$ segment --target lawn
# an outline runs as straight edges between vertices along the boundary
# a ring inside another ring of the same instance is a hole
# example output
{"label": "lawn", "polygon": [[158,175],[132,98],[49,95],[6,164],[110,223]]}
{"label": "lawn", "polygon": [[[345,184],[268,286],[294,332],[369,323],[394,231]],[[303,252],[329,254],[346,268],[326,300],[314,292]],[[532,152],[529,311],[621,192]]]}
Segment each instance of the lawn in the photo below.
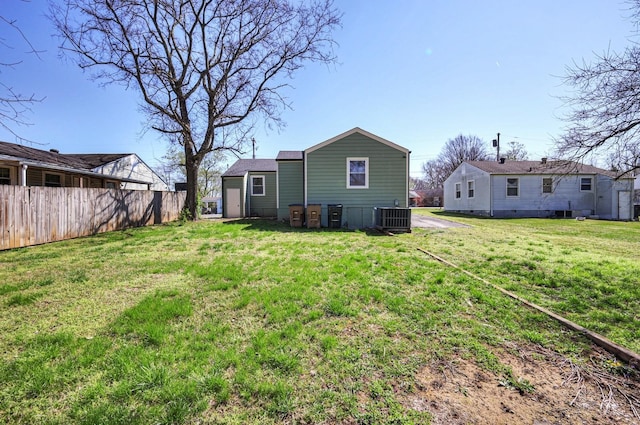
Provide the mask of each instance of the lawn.
{"label": "lawn", "polygon": [[431,259],[416,248],[426,249],[636,351],[640,350],[639,223],[580,222],[553,220],[490,220],[452,217],[472,227],[441,230],[415,229],[413,233],[388,237],[375,232],[292,229],[280,223],[256,220],[175,224],[122,231],[36,247],[0,252],[0,422],[55,424],[225,423],[230,424],[299,423],[429,423],[430,413],[406,402],[420,388],[415,375],[427,365],[455,358],[469,359],[504,384],[525,392],[535,390],[501,359],[500,354],[532,343],[578,362],[587,360],[592,348],[588,341],[470,277]]}

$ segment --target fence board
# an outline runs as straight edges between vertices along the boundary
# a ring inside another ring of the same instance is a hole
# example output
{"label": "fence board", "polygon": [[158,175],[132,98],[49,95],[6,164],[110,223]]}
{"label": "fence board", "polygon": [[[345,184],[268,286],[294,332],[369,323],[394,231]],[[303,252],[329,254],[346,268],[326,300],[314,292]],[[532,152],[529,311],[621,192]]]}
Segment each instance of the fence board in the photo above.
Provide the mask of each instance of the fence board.
{"label": "fence board", "polygon": [[109,189],[28,187],[0,185],[0,250],[40,244],[110,231],[169,222],[178,218],[185,202],[185,192],[161,192]]}

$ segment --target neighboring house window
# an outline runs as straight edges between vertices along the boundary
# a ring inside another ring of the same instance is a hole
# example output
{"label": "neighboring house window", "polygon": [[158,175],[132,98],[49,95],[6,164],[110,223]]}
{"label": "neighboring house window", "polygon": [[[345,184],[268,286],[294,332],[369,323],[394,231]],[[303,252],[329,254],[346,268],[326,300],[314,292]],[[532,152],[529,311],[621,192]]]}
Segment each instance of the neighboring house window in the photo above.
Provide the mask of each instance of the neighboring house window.
{"label": "neighboring house window", "polygon": [[109,189],[116,189],[117,187],[116,185],[117,183],[113,181],[106,181],[105,183],[105,187]]}
{"label": "neighboring house window", "polygon": [[369,178],[369,169],[368,165],[369,161],[368,158],[347,158],[347,188],[368,188]]}
{"label": "neighboring house window", "polygon": [[265,194],[265,177],[263,176],[252,176],[251,179],[251,194],[254,196],[264,196]]}
{"label": "neighboring house window", "polygon": [[51,187],[62,187],[62,176],[59,174],[45,173],[44,178],[44,186]]}
{"label": "neighboring house window", "polygon": [[11,183],[11,175],[10,170],[11,169],[2,167],[1,169],[0,167],[0,185],[10,185]]}
{"label": "neighboring house window", "polygon": [[461,183],[455,183],[455,198],[457,199],[461,198]]}
{"label": "neighboring house window", "polygon": [[542,192],[545,193],[552,193],[552,178],[543,178],[542,181]]}
{"label": "neighboring house window", "polygon": [[468,198],[474,198],[475,188],[475,182],[473,181],[468,181]]}
{"label": "neighboring house window", "polygon": [[507,178],[507,191],[506,196],[509,197],[515,197],[519,196],[519,178]]}
{"label": "neighboring house window", "polygon": [[585,177],[587,178],[582,177],[580,183],[580,191],[591,191],[592,189],[592,178],[590,177]]}

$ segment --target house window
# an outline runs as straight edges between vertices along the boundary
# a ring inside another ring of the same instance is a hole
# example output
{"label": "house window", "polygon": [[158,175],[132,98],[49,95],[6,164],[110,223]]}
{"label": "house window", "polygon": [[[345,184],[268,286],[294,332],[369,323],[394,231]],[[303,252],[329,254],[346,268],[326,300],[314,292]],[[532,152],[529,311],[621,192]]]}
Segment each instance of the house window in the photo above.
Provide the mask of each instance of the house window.
{"label": "house window", "polygon": [[580,179],[580,191],[591,191],[592,189],[592,178],[590,177],[584,177]]}
{"label": "house window", "polygon": [[264,196],[265,194],[265,177],[263,176],[252,176],[251,179],[251,195],[254,196]]}
{"label": "house window", "polygon": [[518,197],[519,195],[519,178],[507,178],[506,196],[509,197]]}
{"label": "house window", "polygon": [[347,158],[347,188],[357,188],[364,189],[368,188],[369,180],[368,181],[369,173],[368,158]]}
{"label": "house window", "polygon": [[11,183],[11,171],[9,168],[1,167],[0,170],[0,185],[10,185]]}
{"label": "house window", "polygon": [[552,178],[543,178],[542,181],[542,193],[552,193]]}
{"label": "house window", "polygon": [[44,176],[44,186],[49,187],[62,187],[62,176],[59,174],[45,173]]}
{"label": "house window", "polygon": [[461,197],[461,183],[455,183],[455,197],[456,199],[460,199]]}
{"label": "house window", "polygon": [[105,183],[105,187],[109,189],[116,189],[117,187],[116,185],[117,183],[113,181],[106,181]]}
{"label": "house window", "polygon": [[468,181],[468,198],[474,198],[475,188],[475,182],[473,181]]}

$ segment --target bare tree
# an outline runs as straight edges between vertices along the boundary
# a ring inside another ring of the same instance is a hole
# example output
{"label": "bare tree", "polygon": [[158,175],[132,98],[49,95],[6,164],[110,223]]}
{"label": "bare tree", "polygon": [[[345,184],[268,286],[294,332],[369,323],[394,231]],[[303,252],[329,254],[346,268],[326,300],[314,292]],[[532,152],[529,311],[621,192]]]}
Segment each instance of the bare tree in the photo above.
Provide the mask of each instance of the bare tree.
{"label": "bare tree", "polygon": [[504,156],[507,160],[518,161],[528,160],[528,153],[526,149],[524,144],[516,141],[512,141],[508,143],[508,149],[504,154]]}
{"label": "bare tree", "polygon": [[443,187],[444,182],[455,169],[464,161],[485,160],[489,160],[491,156],[484,141],[477,136],[460,134],[454,138],[447,141],[442,150],[436,159],[428,161],[423,164],[423,174],[428,188],[439,188]]}
{"label": "bare tree", "polygon": [[[572,94],[563,99],[569,111],[564,118],[568,123],[564,132],[556,141],[557,157],[581,162],[590,157],[608,158],[609,163],[615,164],[620,173],[637,170],[640,166],[640,45],[633,43],[620,53],[607,50],[590,62],[575,63],[567,68],[564,83],[572,89]],[[640,24],[640,0],[632,0],[633,18],[636,25]]]}
{"label": "bare tree", "polygon": [[187,185],[187,208],[193,218],[197,215],[198,170],[207,154],[214,151],[232,151],[241,152],[255,114],[262,114],[270,121],[280,125],[280,113],[288,104],[281,92],[294,72],[310,61],[330,63],[335,60],[331,31],[340,24],[340,17],[330,0],[296,2],[292,0],[61,0],[61,5],[53,5],[50,14],[63,40],[62,49],[75,54],[81,68],[92,68],[94,77],[107,84],[118,83],[138,89],[143,97],[143,108],[150,120],[150,126],[182,146],[185,158]]}
{"label": "bare tree", "polygon": [[[30,122],[26,120],[25,116],[30,110],[30,106],[34,103],[44,100],[34,94],[23,95],[12,84],[5,81],[0,81],[0,127],[4,129],[18,140],[26,140],[20,136],[16,127],[30,125]],[[5,68],[14,68],[18,66],[22,63],[22,59],[17,58],[13,59],[15,46],[8,38],[11,35],[18,37],[14,44],[21,44],[26,46],[27,50],[19,54],[32,54],[38,57],[41,52],[35,49],[35,48],[21,29],[16,20],[0,15],[0,29],[7,28],[6,36],[0,36],[0,67]]]}

